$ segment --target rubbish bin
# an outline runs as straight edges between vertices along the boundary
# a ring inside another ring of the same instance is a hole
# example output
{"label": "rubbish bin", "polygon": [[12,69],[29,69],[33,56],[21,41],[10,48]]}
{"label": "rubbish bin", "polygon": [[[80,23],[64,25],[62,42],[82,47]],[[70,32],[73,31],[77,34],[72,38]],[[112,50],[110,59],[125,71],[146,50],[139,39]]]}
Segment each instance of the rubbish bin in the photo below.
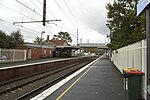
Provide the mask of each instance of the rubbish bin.
{"label": "rubbish bin", "polygon": [[132,68],[125,68],[124,70],[123,68],[123,73],[125,77],[125,92],[127,100],[141,100],[142,99],[141,92],[142,77],[143,74],[144,76],[144,73],[136,69]]}

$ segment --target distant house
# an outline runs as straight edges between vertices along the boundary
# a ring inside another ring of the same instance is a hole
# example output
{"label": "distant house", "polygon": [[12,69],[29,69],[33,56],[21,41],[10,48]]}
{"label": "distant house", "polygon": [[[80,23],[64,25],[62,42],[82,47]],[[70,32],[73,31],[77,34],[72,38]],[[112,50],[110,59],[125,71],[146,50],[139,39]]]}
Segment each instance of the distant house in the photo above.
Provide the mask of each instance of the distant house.
{"label": "distant house", "polygon": [[49,43],[53,43],[51,44],[55,45],[55,49],[54,56],[59,57],[68,57],[75,56],[74,53],[75,51],[79,49],[78,47],[74,46],[72,46],[69,44],[68,43],[66,40],[49,40]]}

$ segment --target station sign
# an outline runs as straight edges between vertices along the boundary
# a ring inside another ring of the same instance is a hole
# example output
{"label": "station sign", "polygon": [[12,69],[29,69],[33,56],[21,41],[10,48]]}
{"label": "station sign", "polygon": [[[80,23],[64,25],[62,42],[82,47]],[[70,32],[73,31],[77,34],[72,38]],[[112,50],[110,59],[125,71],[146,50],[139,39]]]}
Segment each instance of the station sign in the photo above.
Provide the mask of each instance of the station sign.
{"label": "station sign", "polygon": [[150,3],[150,0],[140,0],[137,5],[137,16],[139,16],[145,9]]}

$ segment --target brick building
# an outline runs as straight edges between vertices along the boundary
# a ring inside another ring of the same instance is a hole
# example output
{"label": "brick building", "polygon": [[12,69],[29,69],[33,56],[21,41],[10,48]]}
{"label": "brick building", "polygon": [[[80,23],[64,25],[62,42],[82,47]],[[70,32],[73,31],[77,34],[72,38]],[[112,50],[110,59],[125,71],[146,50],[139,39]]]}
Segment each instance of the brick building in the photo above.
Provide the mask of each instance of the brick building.
{"label": "brick building", "polygon": [[42,57],[43,58],[53,57],[53,53],[55,50],[55,46],[53,45],[42,45],[42,48],[41,45],[30,43],[26,43],[22,46],[17,48],[19,49],[26,50],[27,51],[26,55],[27,53],[26,57],[27,55],[27,59],[38,59]]}

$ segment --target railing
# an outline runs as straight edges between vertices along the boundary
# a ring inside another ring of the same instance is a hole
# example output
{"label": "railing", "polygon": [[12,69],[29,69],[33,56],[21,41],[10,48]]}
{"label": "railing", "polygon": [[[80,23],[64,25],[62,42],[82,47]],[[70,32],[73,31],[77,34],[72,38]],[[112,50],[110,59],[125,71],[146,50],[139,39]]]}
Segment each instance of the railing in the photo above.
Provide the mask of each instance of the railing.
{"label": "railing", "polygon": [[144,77],[143,78],[142,94],[145,98],[146,96],[146,80],[147,82],[146,77],[147,77],[146,74],[147,76],[146,72],[147,74],[146,63],[147,59],[146,55],[147,57],[146,44],[146,40],[143,40],[141,41],[131,45],[129,45],[120,49],[116,50],[112,52],[112,56],[111,60],[122,73],[122,69],[125,68],[131,67],[132,68],[136,68],[145,73]]}
{"label": "railing", "polygon": [[1,49],[0,47],[0,63],[11,62],[24,61],[26,61],[26,50],[22,50],[10,49]]}

